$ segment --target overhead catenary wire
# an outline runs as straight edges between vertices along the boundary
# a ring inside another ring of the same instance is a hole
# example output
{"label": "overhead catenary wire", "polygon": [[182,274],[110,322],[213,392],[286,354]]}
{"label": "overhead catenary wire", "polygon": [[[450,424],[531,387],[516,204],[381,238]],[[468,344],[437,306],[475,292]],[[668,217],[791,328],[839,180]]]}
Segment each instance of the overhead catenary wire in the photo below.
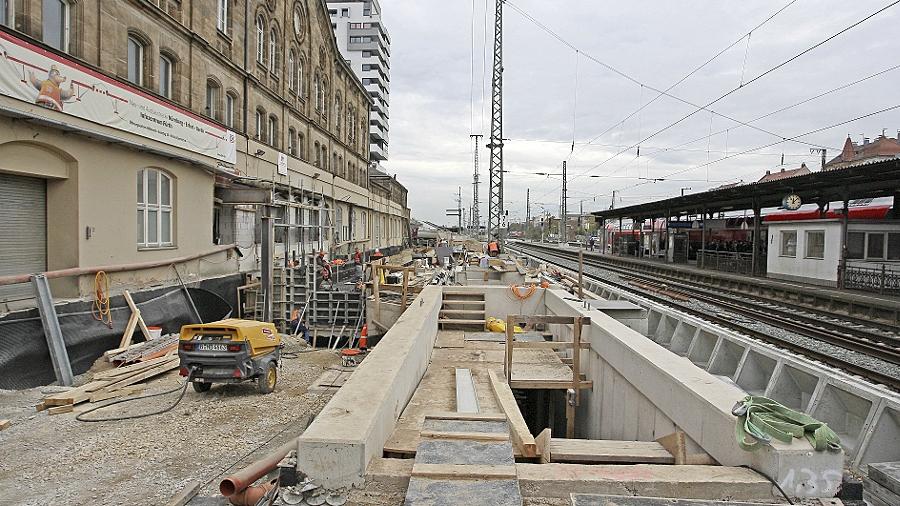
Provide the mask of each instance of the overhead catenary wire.
{"label": "overhead catenary wire", "polygon": [[[784,67],[794,61],[822,46],[900,3],[900,0],[895,0],[889,4],[871,13],[785,60],[759,74],[745,83],[730,90],[702,106],[661,128],[639,141],[644,142],[682,123],[702,110],[706,110],[720,101]],[[629,148],[619,151],[602,162],[591,167],[581,174],[575,176],[574,179],[606,164],[637,145],[633,145]],[[793,138],[785,136],[785,141]]]}

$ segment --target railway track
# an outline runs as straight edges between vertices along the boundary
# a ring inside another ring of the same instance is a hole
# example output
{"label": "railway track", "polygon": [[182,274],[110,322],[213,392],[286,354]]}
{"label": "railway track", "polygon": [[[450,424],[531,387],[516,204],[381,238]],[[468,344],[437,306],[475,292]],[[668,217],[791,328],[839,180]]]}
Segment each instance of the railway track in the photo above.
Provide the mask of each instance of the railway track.
{"label": "railway track", "polygon": [[[900,391],[900,375],[894,376],[826,352],[814,346],[804,346],[794,340],[783,338],[757,328],[760,323],[819,342],[823,342],[900,367],[900,340],[895,333],[887,331],[881,325],[866,325],[857,319],[820,311],[813,311],[804,306],[803,310],[771,301],[758,301],[743,294],[731,294],[680,280],[668,279],[658,275],[646,276],[637,271],[607,264],[595,257],[585,256],[584,266],[605,270],[619,275],[620,283],[584,272],[586,277],[633,292],[638,292],[641,296],[769,343],[886,385]],[[550,247],[519,243],[512,247],[542,260],[571,270],[573,263],[577,271],[577,252]],[[696,301],[711,307],[698,309]]]}

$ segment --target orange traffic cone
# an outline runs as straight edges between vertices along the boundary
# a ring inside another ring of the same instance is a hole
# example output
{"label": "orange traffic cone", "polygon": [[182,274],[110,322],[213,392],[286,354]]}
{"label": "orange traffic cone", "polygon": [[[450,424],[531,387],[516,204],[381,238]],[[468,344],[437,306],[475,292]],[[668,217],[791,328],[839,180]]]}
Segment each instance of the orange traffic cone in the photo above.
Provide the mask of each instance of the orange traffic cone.
{"label": "orange traffic cone", "polygon": [[359,342],[359,346],[358,346],[360,350],[367,350],[367,337],[368,333],[367,328],[367,324],[364,324],[361,331]]}

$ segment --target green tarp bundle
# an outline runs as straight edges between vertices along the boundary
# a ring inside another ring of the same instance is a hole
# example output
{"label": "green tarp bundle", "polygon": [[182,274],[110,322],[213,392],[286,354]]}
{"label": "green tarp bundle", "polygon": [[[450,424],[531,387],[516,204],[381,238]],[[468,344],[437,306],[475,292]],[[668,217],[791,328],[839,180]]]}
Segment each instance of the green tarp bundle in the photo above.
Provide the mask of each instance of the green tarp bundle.
{"label": "green tarp bundle", "polygon": [[786,407],[775,401],[761,396],[747,396],[736,404],[732,411],[738,418],[735,429],[737,441],[742,449],[749,451],[757,450],[762,444],[770,444],[773,438],[789,444],[793,438],[805,437],[816,451],[837,451],[841,449],[840,440],[836,433],[825,424],[805,414]]}

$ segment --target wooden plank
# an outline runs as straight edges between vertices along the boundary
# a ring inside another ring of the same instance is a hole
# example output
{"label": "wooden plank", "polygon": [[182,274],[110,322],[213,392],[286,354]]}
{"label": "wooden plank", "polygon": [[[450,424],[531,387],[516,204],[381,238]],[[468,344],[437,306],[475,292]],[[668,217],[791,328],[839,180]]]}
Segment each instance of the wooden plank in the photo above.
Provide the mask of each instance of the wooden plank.
{"label": "wooden plank", "polygon": [[616,464],[620,463],[637,464],[675,464],[675,458],[663,445],[657,442],[567,439],[552,438],[550,442],[551,462],[564,463],[597,464]]}
{"label": "wooden plank", "polygon": [[574,394],[574,404],[567,402],[567,408],[571,406],[571,413],[567,413],[569,419],[567,421],[567,438],[575,438],[575,423],[576,409],[580,404],[580,364],[581,340],[581,335],[584,321],[584,317],[579,316],[575,320],[573,327],[573,354],[572,371]]}
{"label": "wooden plank", "polygon": [[104,379],[110,379],[121,378],[135,373],[144,370],[151,368],[176,358],[171,356],[165,357],[166,356],[113,369],[94,374],[93,379],[97,380]]}
{"label": "wooden plank", "polygon": [[35,408],[36,412],[40,412],[45,410],[47,407],[46,403],[43,401],[42,401],[36,405]]}
{"label": "wooden plank", "polygon": [[551,428],[545,428],[535,439],[538,449],[541,463],[544,464],[551,462],[551,457],[552,453],[551,446],[552,437],[551,436]]}
{"label": "wooden plank", "polygon": [[43,401],[46,406],[58,406],[70,404],[77,404],[85,401],[90,397],[90,393],[94,391],[107,386],[111,382],[108,380],[93,381],[74,389],[45,397]]}
{"label": "wooden plank", "polygon": [[684,431],[676,430],[676,432],[655,440],[668,451],[674,458],[676,465],[684,465],[686,458],[686,448]]}
{"label": "wooden plank", "polygon": [[144,387],[139,385],[131,385],[133,386],[126,387],[116,390],[111,391],[109,390],[102,390],[92,393],[89,399],[89,402],[94,403],[113,398],[136,394],[143,392]]}
{"label": "wooden plank", "polygon": [[190,502],[193,497],[197,495],[201,487],[201,482],[191,482],[185,488],[170,499],[166,506],[184,506]]}
{"label": "wooden plank", "polygon": [[[508,315],[507,319],[511,319],[517,323],[526,323],[530,325],[537,324],[573,324],[576,318],[575,316],[542,315]],[[583,317],[583,324],[590,324],[590,317]]]}
{"label": "wooden plank", "polygon": [[415,477],[439,480],[503,480],[516,479],[516,469],[515,465],[472,465],[450,464],[427,464],[418,462],[413,465],[411,476]]}
{"label": "wooden plank", "polygon": [[[516,341],[512,343],[514,348],[535,349],[574,349],[574,342],[546,341]],[[583,341],[579,349],[589,349],[591,344]]]}
{"label": "wooden plank", "polygon": [[68,404],[69,405],[51,407],[46,410],[49,416],[56,415],[71,412],[74,410],[74,405]]}
{"label": "wooden plank", "polygon": [[[549,380],[536,379],[534,380],[511,380],[510,385],[511,388],[522,389],[563,389],[574,388],[574,386],[570,380]],[[578,389],[589,389],[593,387],[593,382],[590,380],[581,380],[578,384]]]}
{"label": "wooden plank", "polygon": [[440,420],[482,421],[508,421],[505,415],[501,413],[470,413],[448,412],[435,412],[425,414],[425,419]]}
{"label": "wooden plank", "polygon": [[129,292],[126,290],[122,293],[125,299],[132,311],[132,312],[137,314],[138,323],[141,330],[146,340],[148,341],[152,339],[150,332],[141,315],[140,311],[137,307],[132,298]]}
{"label": "wooden plank", "polygon": [[528,457],[533,457],[537,456],[537,445],[519,409],[509,384],[501,380],[493,370],[488,371],[492,388],[496,398],[503,411],[506,415],[509,423],[512,440],[523,456]]}
{"label": "wooden plank", "polygon": [[1,431],[11,426],[12,421],[7,419],[3,419],[1,420],[0,421],[0,431]]}
{"label": "wooden plank", "polygon": [[121,388],[153,377],[164,373],[179,367],[179,361],[176,359],[169,362],[158,366],[141,373],[133,375],[106,386],[108,390],[116,390]]}
{"label": "wooden plank", "polygon": [[515,329],[514,322],[508,317],[506,321],[505,344],[504,375],[507,382],[511,381],[512,373],[513,351],[514,333]]}
{"label": "wooden plank", "polygon": [[430,431],[421,431],[420,435],[422,438],[439,439],[457,439],[464,440],[487,441],[505,441],[509,440],[509,434],[502,432],[495,433],[487,432],[452,432]]}
{"label": "wooden plank", "polygon": [[[138,318],[139,314],[132,312],[127,323],[125,330],[118,346],[117,350],[125,349],[132,344],[133,335],[138,323]],[[114,354],[108,352],[110,357]]]}

